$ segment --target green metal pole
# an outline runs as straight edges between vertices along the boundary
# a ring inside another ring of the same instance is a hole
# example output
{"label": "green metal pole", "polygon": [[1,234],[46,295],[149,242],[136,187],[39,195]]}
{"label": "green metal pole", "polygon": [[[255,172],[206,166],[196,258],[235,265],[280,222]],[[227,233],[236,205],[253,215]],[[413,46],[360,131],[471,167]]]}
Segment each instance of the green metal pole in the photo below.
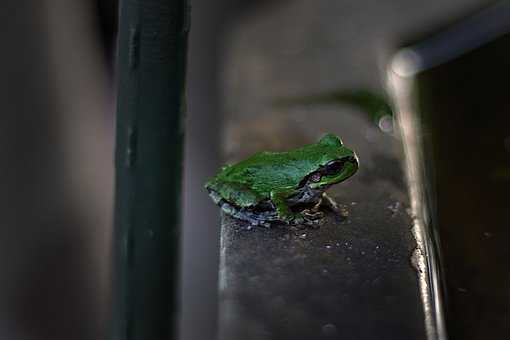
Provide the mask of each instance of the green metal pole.
{"label": "green metal pole", "polygon": [[176,338],[176,322],[178,311],[178,263],[180,232],[180,216],[184,107],[184,86],[186,59],[187,36],[189,29],[189,8],[186,0],[121,0],[120,9],[117,73],[118,88],[117,109],[115,226],[114,235],[114,267],[115,273],[113,297],[114,301],[112,339],[117,340],[166,340]]}

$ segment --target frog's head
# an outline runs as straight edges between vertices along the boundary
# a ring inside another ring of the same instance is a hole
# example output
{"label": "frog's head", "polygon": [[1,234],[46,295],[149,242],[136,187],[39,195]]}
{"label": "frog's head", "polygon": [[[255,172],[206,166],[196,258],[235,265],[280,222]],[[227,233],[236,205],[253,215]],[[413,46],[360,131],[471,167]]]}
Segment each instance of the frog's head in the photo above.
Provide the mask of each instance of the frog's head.
{"label": "frog's head", "polygon": [[317,145],[317,150],[321,154],[319,163],[317,168],[306,177],[306,184],[313,189],[324,189],[334,184],[342,182],[352,176],[358,170],[359,162],[357,155],[350,149],[344,146],[341,140],[338,136],[331,134],[327,134],[323,137],[322,137]]}

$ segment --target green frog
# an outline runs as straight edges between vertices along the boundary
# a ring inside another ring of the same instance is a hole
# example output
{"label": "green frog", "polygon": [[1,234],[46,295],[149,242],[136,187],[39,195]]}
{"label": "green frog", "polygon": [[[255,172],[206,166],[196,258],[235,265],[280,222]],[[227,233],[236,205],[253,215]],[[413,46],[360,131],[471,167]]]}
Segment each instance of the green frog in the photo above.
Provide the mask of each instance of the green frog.
{"label": "green frog", "polygon": [[356,154],[350,149],[344,146],[340,138],[333,134],[326,134],[317,143],[306,145],[300,148],[283,152],[260,152],[236,164],[224,166],[217,175],[209,180],[205,186],[211,198],[227,214],[235,218],[246,221],[253,225],[269,226],[273,223],[292,225],[306,225],[319,224],[323,217],[323,213],[319,209],[324,203],[334,210],[338,210],[338,204],[324,192],[331,186],[346,180],[357,171],[359,162]]}

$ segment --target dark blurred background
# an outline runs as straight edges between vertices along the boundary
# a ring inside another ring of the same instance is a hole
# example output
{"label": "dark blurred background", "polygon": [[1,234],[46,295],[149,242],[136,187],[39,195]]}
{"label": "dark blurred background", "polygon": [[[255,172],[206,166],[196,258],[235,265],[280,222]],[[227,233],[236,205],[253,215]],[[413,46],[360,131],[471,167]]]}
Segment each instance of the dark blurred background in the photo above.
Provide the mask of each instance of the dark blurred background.
{"label": "dark blurred background", "polygon": [[[115,101],[114,66],[117,1],[83,0],[4,0],[1,13],[3,23],[0,59],[1,81],[0,169],[1,175],[0,236],[0,338],[12,340],[106,339],[110,304],[110,254],[112,211],[114,122]],[[250,87],[250,80],[265,75],[255,67],[249,75],[239,71],[242,63],[255,65],[268,55],[251,54],[250,46],[282,49],[281,58],[307,52],[307,45],[315,41],[313,52],[287,70],[289,75],[308,72],[322,75],[308,89],[362,86],[382,91],[384,87],[384,69],[393,53],[411,36],[421,36],[477,11],[491,2],[476,0],[400,0],[388,1],[364,0],[326,1],[285,0],[275,1],[194,0],[189,50],[187,131],[184,188],[184,222],[182,268],[182,302],[181,339],[212,339],[215,332],[219,230],[218,213],[201,188],[206,177],[212,175],[222,160],[223,137],[228,131],[221,120],[235,112],[236,101],[247,100],[236,96],[236,87]],[[296,77],[295,90],[305,88]],[[267,27],[275,28],[274,23],[281,23],[278,30],[268,31]],[[278,39],[287,42],[285,52]]]}

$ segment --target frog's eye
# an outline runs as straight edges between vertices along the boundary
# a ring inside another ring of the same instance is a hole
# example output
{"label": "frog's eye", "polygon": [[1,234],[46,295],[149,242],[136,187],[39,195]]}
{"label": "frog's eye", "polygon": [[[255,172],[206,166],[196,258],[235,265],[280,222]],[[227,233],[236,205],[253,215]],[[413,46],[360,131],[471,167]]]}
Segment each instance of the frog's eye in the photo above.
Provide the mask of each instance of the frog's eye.
{"label": "frog's eye", "polygon": [[326,166],[326,168],[325,172],[327,176],[329,176],[337,174],[343,169],[344,163],[343,161],[333,161]]}
{"label": "frog's eye", "polygon": [[319,182],[321,179],[321,174],[319,172],[315,172],[310,175],[310,180],[313,182]]}

